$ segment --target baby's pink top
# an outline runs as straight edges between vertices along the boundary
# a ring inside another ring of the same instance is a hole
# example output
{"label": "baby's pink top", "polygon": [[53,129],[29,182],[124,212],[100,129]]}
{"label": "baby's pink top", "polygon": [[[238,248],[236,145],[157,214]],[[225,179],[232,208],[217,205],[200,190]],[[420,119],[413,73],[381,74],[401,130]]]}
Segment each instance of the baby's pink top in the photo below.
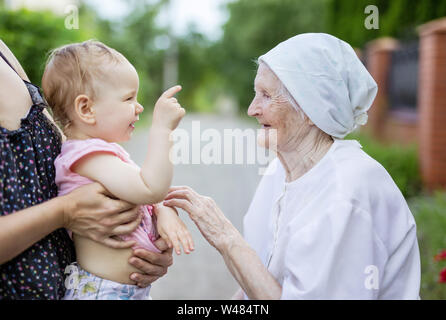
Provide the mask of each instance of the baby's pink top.
{"label": "baby's pink top", "polygon": [[[130,158],[129,154],[117,143],[110,143],[98,138],[83,140],[68,140],[62,144],[61,152],[54,162],[56,173],[55,181],[58,187],[58,195],[64,195],[83,185],[95,182],[74,172],[71,169],[74,164],[83,157],[96,152],[105,152],[115,155],[123,161],[132,165],[138,167]],[[120,237],[125,240],[137,240],[137,245],[133,248],[141,247],[150,251],[160,252],[153,243],[158,237],[155,225],[155,216],[152,216],[152,206],[148,205],[143,205],[139,207],[143,214],[143,218],[140,224],[132,234]]]}

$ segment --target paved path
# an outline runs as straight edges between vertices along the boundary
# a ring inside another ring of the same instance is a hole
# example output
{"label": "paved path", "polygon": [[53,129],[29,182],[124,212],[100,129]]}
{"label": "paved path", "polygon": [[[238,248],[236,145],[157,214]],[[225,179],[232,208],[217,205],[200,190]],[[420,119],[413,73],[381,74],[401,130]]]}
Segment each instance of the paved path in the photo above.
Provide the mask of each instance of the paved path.
{"label": "paved path", "polygon": [[[170,267],[167,275],[153,284],[151,294],[154,299],[229,299],[238,287],[217,251],[206,242],[195,225],[191,222],[186,213],[181,211],[180,215],[186,223],[192,234],[195,244],[195,251],[189,255],[182,254],[174,257],[174,265]],[[180,164],[175,167],[173,185],[189,185],[199,193],[212,197],[235,226],[242,232],[242,219],[247,210],[261,176],[258,173],[258,165],[218,165],[192,164],[188,165]],[[256,129],[255,123],[246,122],[237,118],[214,115],[191,115],[185,117],[179,127],[191,133],[192,121],[199,120],[201,129],[212,128],[217,129],[223,136],[223,129],[238,128],[242,129],[251,128]],[[140,129],[135,132],[131,140],[123,145],[136,163],[141,165],[144,160],[147,142],[147,131]]]}

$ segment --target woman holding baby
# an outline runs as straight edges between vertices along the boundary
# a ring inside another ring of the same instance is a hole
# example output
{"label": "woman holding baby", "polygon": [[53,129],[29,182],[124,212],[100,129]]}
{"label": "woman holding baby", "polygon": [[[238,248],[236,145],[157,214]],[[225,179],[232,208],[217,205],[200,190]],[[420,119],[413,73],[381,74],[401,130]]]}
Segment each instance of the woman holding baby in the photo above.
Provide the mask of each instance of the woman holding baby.
{"label": "woman holding baby", "polygon": [[[54,161],[61,151],[61,145],[65,138],[55,125],[52,118],[46,109],[47,105],[38,88],[30,82],[20,64],[5,44],[0,41],[0,216],[0,299],[60,299],[64,297],[66,289],[64,281],[66,267],[75,261],[75,250],[66,228],[79,235],[103,246],[119,250],[131,248],[135,245],[135,240],[121,241],[115,237],[128,234],[135,230],[143,218],[134,203],[117,199],[99,183],[87,184],[63,196],[57,197],[58,189],[55,180]],[[172,251],[161,238],[154,243],[161,252],[159,253],[140,248],[133,250],[127,262],[135,268],[129,281],[141,287],[147,287],[154,281],[165,274],[172,263]]]}

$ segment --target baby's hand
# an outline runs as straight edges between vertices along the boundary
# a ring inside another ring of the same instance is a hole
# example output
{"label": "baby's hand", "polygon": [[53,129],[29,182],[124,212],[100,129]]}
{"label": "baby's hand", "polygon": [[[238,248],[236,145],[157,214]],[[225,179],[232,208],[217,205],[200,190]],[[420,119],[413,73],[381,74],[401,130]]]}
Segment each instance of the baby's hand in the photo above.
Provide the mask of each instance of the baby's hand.
{"label": "baby's hand", "polygon": [[153,115],[153,125],[155,124],[160,125],[166,127],[171,130],[174,130],[178,125],[180,121],[185,114],[185,109],[181,107],[174,95],[182,89],[181,86],[177,85],[165,91],[160,97],[156,103],[154,108]]}
{"label": "baby's hand", "polygon": [[158,204],[154,206],[157,219],[157,228],[160,235],[166,242],[170,248],[174,247],[176,253],[179,255],[181,254],[180,242],[183,247],[184,252],[187,254],[194,250],[194,244],[191,236],[185,224],[179,217],[175,208],[167,207],[161,204]]}

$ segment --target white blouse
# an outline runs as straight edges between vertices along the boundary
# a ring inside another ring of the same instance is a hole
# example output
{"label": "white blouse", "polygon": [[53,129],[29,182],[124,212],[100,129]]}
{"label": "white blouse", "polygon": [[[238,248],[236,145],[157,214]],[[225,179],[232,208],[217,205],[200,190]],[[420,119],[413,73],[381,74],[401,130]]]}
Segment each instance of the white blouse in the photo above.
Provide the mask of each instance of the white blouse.
{"label": "white blouse", "polygon": [[282,287],[282,299],[419,299],[420,273],[420,261],[415,221],[402,194],[386,170],[377,162],[361,150],[361,145],[355,140],[336,140],[327,153],[316,165],[300,178],[289,183],[285,183],[285,172],[278,158],[272,162],[260,183],[244,220],[244,236],[260,257],[263,263]]}

